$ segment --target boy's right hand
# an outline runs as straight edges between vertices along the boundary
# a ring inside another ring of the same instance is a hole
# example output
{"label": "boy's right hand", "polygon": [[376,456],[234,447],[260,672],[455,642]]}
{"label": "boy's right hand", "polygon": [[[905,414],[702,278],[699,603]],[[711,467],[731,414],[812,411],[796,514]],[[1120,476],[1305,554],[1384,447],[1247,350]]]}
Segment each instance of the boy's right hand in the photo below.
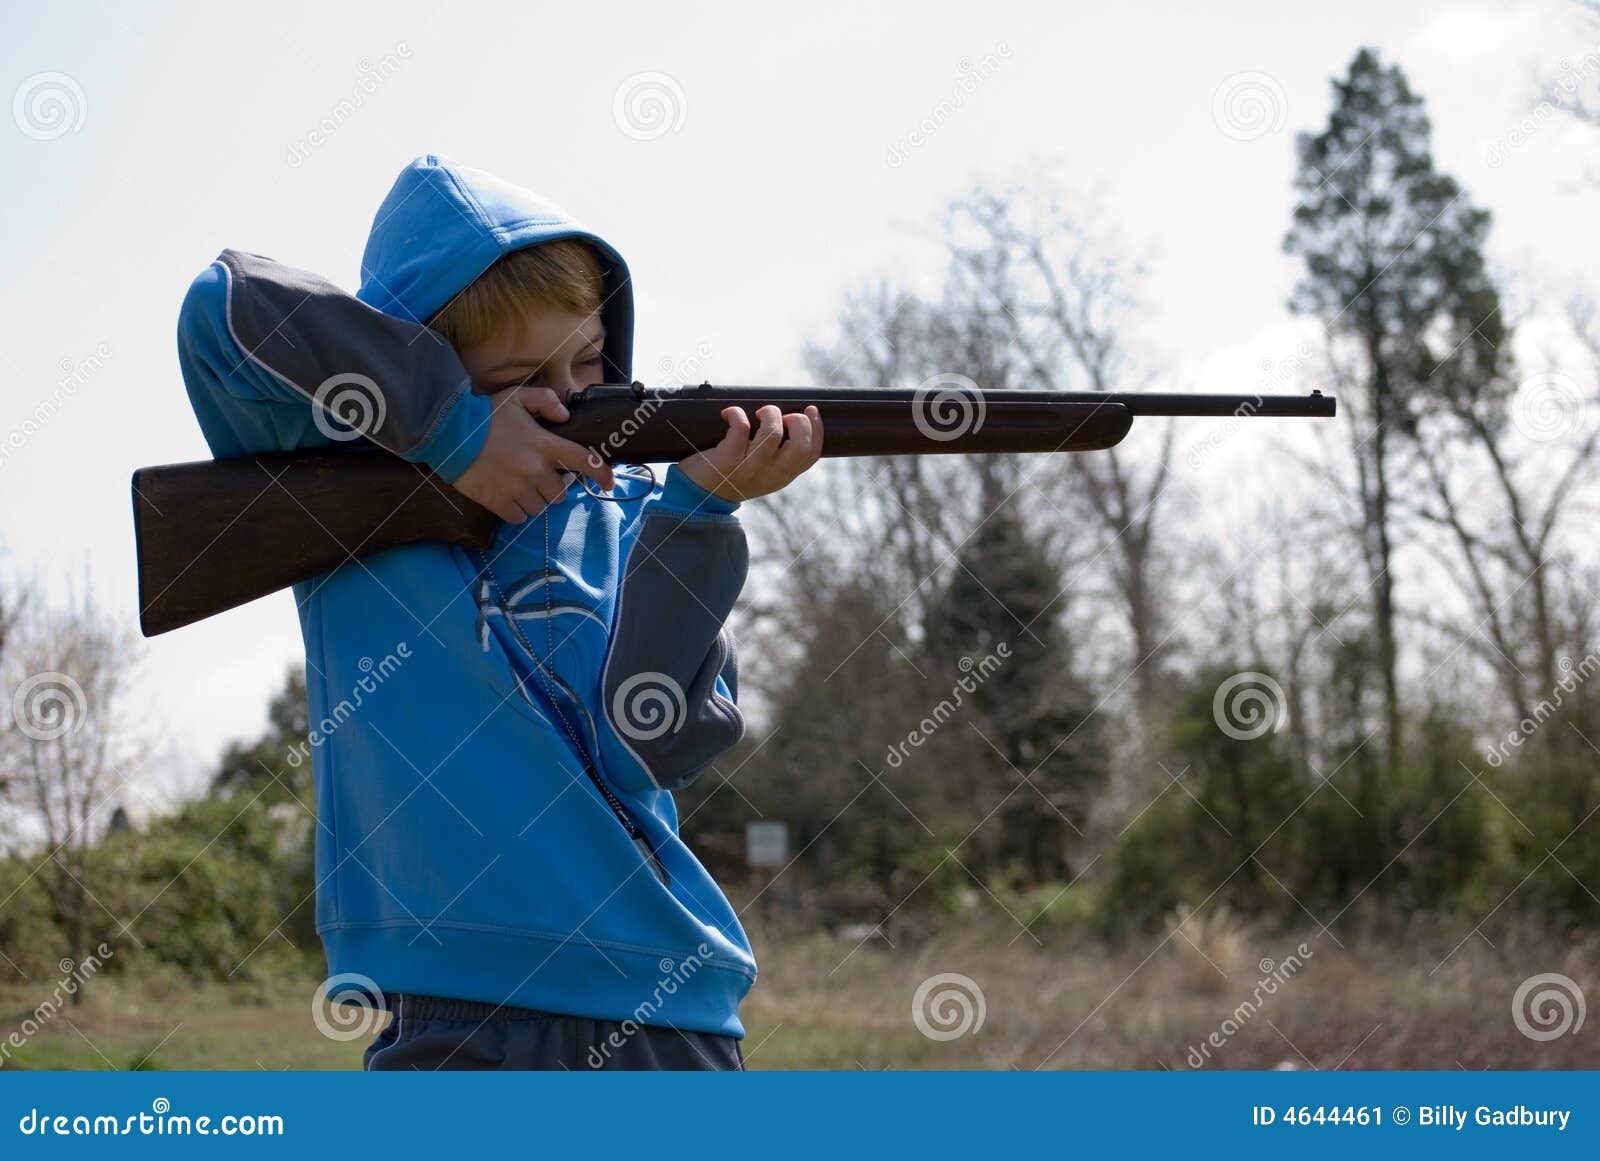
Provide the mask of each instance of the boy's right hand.
{"label": "boy's right hand", "polygon": [[614,487],[613,470],[595,453],[546,429],[538,419],[559,422],[568,419],[568,411],[554,391],[546,387],[512,386],[489,396],[493,409],[487,438],[479,455],[454,482],[453,487],[509,523],[519,524],[563,497],[570,483],[563,470],[586,475],[603,491]]}

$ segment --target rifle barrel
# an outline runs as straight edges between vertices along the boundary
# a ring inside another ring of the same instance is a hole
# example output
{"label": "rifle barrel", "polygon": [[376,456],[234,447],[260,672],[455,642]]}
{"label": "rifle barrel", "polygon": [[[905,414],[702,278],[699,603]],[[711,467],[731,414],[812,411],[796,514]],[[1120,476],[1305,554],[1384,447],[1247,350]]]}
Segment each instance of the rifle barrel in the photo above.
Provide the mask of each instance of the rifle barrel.
{"label": "rifle barrel", "polygon": [[921,398],[931,403],[940,399],[981,398],[985,403],[1078,404],[1107,404],[1124,406],[1132,416],[1173,417],[1333,417],[1336,413],[1336,399],[1316,389],[1305,395],[1219,394],[1136,392],[1066,392],[1043,390],[966,388],[952,383],[930,388],[886,389],[850,387],[782,387],[709,384],[670,388],[653,388],[637,383],[623,385],[607,384],[580,390],[567,399],[569,406],[581,407],[584,403],[630,399],[640,402],[712,400],[728,405],[751,403],[775,403],[784,407],[812,402],[821,407],[831,402],[904,401]]}

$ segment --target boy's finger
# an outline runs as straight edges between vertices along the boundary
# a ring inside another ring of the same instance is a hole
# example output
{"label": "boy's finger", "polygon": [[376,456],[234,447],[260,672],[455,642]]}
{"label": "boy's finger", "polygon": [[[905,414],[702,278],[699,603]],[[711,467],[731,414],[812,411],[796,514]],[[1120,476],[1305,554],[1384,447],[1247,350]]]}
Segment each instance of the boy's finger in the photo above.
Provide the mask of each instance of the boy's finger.
{"label": "boy's finger", "polygon": [[527,515],[522,508],[515,500],[508,497],[496,500],[493,504],[486,505],[502,521],[511,524],[521,524]]}
{"label": "boy's finger", "polygon": [[784,441],[778,453],[778,459],[784,462],[809,459],[813,440],[812,433],[812,423],[809,415],[801,413],[790,413],[783,416]]}
{"label": "boy's finger", "polygon": [[768,404],[757,411],[757,429],[752,439],[750,453],[751,457],[770,456],[782,440],[783,432],[783,416],[781,410],[775,405]]}
{"label": "boy's finger", "polygon": [[565,496],[568,486],[568,481],[561,473],[553,470],[541,473],[534,481],[534,487],[540,497],[545,501],[552,503],[560,502]]}
{"label": "boy's finger", "polygon": [[720,414],[728,425],[728,429],[719,445],[730,450],[738,450],[742,454],[749,439],[751,426],[749,418],[742,407],[732,406],[723,409]]}
{"label": "boy's finger", "polygon": [[569,412],[554,391],[549,388],[539,387],[515,387],[515,402],[536,418],[542,418],[555,422],[562,422],[569,418]]}
{"label": "boy's finger", "polygon": [[550,445],[550,455],[558,465],[588,477],[602,490],[611,490],[615,484],[613,469],[598,454],[574,442],[553,436]]}
{"label": "boy's finger", "polygon": [[820,459],[822,453],[824,433],[823,424],[819,409],[814,405],[807,405],[806,414],[811,418],[812,438],[812,450],[815,457]]}
{"label": "boy's finger", "polygon": [[536,487],[530,483],[518,492],[514,504],[524,515],[515,522],[521,523],[524,518],[537,516],[545,508],[546,502]]}

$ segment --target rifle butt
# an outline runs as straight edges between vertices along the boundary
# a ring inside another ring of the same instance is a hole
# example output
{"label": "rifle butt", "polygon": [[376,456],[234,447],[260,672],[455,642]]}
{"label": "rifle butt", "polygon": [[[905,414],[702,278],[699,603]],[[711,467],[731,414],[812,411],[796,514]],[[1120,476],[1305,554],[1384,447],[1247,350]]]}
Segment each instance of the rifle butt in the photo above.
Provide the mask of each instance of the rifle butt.
{"label": "rifle butt", "polygon": [[427,470],[378,449],[363,447],[267,454],[139,469],[131,481],[138,573],[140,628],[147,638],[165,633],[330,571],[356,558],[427,538],[486,549],[494,534],[497,517],[449,487]]}

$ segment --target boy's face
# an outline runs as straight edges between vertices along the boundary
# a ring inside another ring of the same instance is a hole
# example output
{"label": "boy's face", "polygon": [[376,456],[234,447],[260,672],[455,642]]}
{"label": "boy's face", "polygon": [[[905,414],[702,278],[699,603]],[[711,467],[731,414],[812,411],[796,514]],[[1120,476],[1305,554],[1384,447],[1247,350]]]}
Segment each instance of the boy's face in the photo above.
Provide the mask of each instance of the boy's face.
{"label": "boy's face", "polygon": [[488,394],[519,385],[548,387],[562,400],[573,390],[601,383],[605,379],[602,355],[605,332],[597,312],[586,315],[557,311],[531,311],[522,317],[518,326],[507,327],[493,338],[457,352],[471,377],[475,394]]}

